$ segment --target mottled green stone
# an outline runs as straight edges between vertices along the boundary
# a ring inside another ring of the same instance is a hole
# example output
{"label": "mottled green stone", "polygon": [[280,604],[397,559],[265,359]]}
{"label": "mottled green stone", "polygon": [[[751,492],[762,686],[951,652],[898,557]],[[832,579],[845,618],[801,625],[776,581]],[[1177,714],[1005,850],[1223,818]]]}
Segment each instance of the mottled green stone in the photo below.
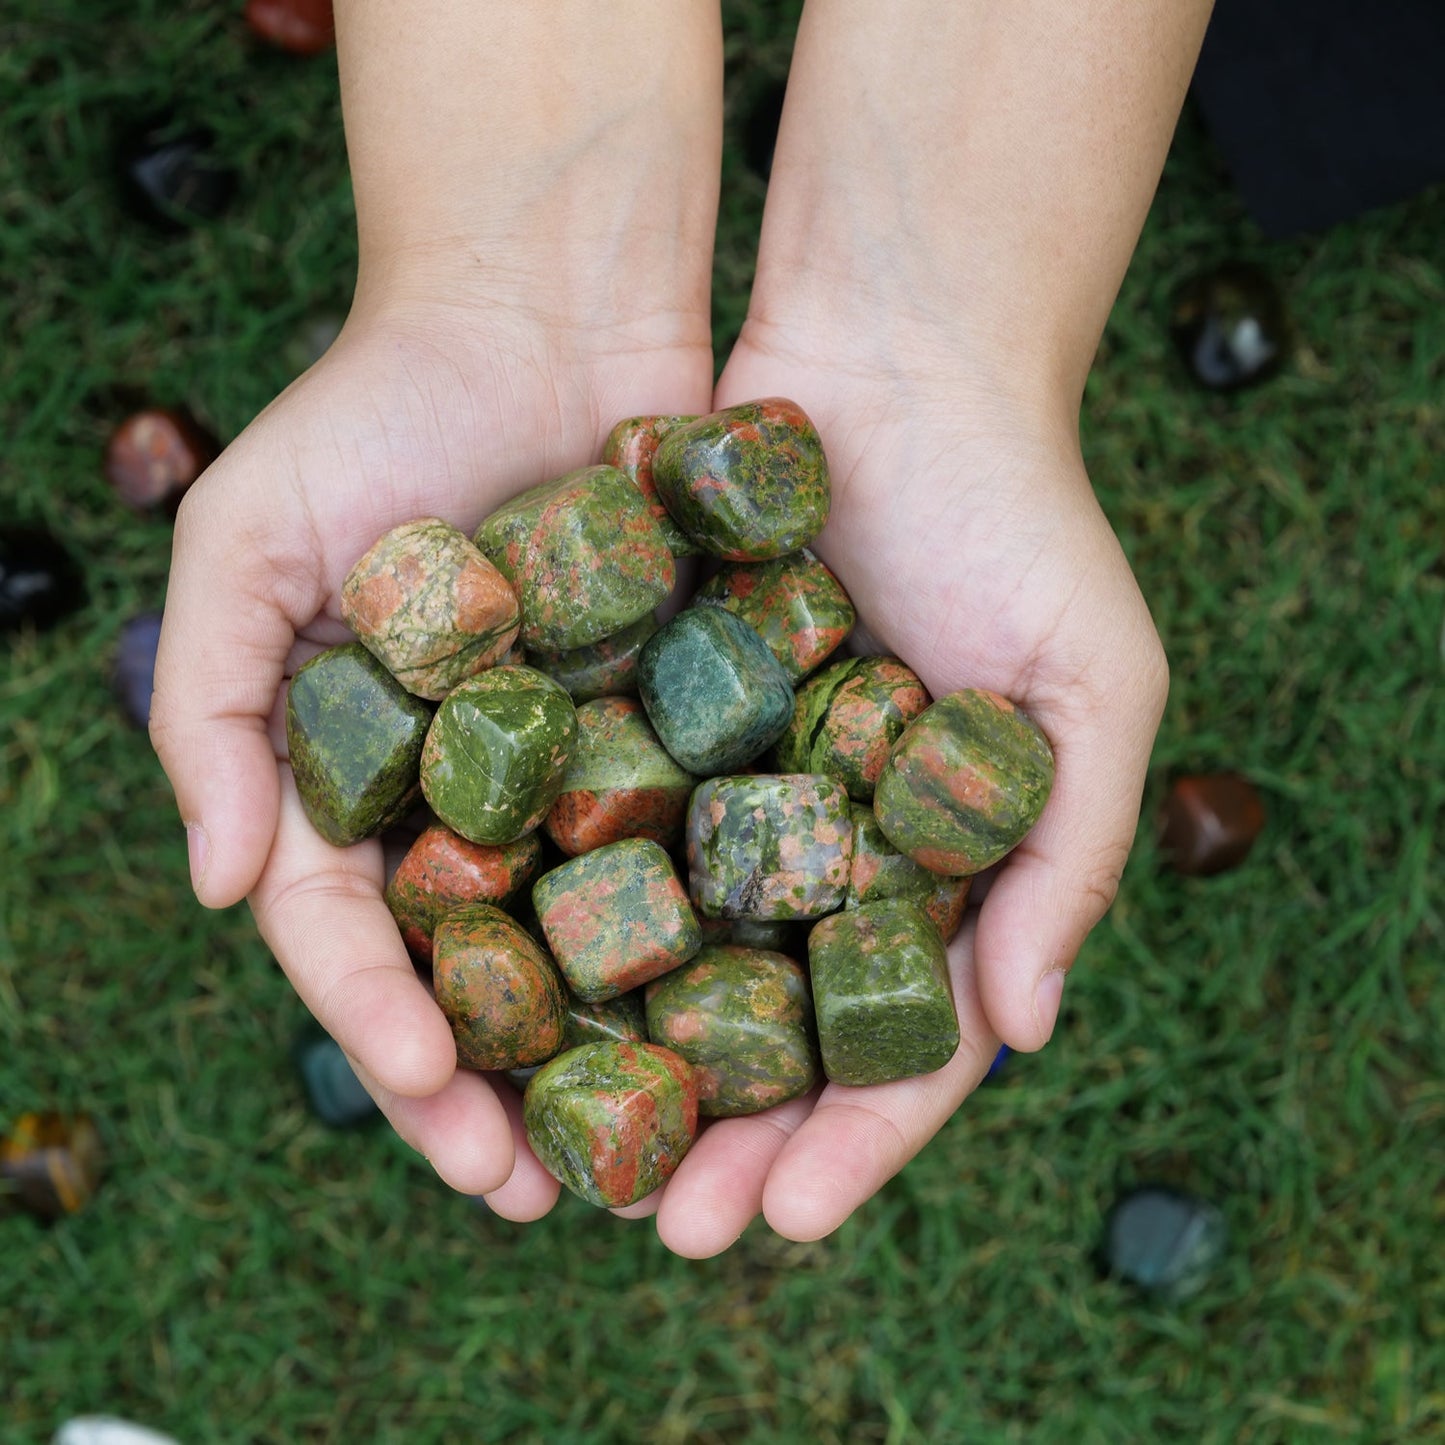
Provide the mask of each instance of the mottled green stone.
{"label": "mottled green stone", "polygon": [[666,433],[679,425],[697,419],[691,415],[649,415],[629,418],[617,423],[604,444],[602,463],[618,468],[631,478],[647,501],[674,557],[697,555],[701,550],[673,519],[657,492],[653,474],[653,464],[657,447]]}
{"label": "mottled green stone", "polygon": [[402,687],[363,645],[354,643],[327,649],[298,668],[287,691],[286,732],[291,766],[303,808],[318,833],[334,845],[345,846],[377,834],[403,816],[417,796],[419,763],[432,714],[431,708]]}
{"label": "mottled green stone", "polygon": [[721,606],[739,616],[758,632],[795,684],[821,664],[848,638],[856,622],[856,611],[838,579],[812,551],[805,548],[773,560],[754,563],[726,563],[694,593],[693,604]]}
{"label": "mottled green stone", "polygon": [[961,925],[971,887],[971,876],[952,877],[924,868],[893,848],[879,826],[870,806],[855,802],[852,807],[853,831],[853,851],[845,907],[852,909],[887,898],[904,898],[921,905],[947,944],[952,940]]}
{"label": "mottled green stone", "polygon": [[421,787],[435,815],[460,835],[478,843],[505,844],[537,828],[560,791],[576,733],[576,712],[566,691],[539,672],[524,666],[500,665],[459,685],[443,700],[428,732],[421,758]]}
{"label": "mottled green stone", "polygon": [[777,765],[781,771],[822,772],[842,782],[855,801],[870,801],[890,750],[907,725],[928,706],[930,699],[919,677],[897,658],[870,656],[849,658],[830,664],[798,690],[793,718],[776,745]]}
{"label": "mottled green stone", "polygon": [[1010,700],[986,690],[961,690],[936,701],[909,725],[893,748],[879,778],[874,799],[875,815],[888,840],[900,851],[927,868],[949,875],[974,874],[998,861],[1022,840],[1043,811],[1053,782],[1054,762],[1050,744],[1036,723]]}
{"label": "mottled green stone", "polygon": [[705,947],[690,963],[646,986],[647,1027],[652,1041],[673,1050],[696,1068],[699,1084],[699,1112],[706,1117],[727,1117],[755,1113],[806,1093],[817,1079],[819,1069],[811,1000],[806,975],[795,961],[778,953],[733,946]]}
{"label": "mottled green stone", "polygon": [[522,608],[521,637],[526,648],[553,651],[575,649],[614,635],[648,613],[670,593],[675,580],[674,560],[644,498],[628,477],[613,467],[596,465],[524,491],[488,517],[475,534],[476,545],[516,589]]}
{"label": "mottled green stone", "polygon": [[787,675],[756,631],[731,613],[716,607],[689,607],[672,618],[643,648],[639,663],[639,691],[650,722],[669,753],[689,772],[702,777],[733,771],[752,761],[776,740],[792,717],[795,698]]}
{"label": "mottled green stone", "polygon": [[586,1001],[600,1001],[633,989],[688,960],[702,944],[700,929],[683,886],[664,850],[651,840],[631,838],[573,858],[542,876],[532,887],[533,902],[553,954],[574,994]]}
{"label": "mottled green stone", "polygon": [[686,836],[691,898],[700,913],[712,917],[776,920],[818,918],[842,906],[846,895],[852,846],[852,828],[846,791],[833,780],[817,775],[748,775],[708,779],[695,790],[689,807]]}
{"label": "mottled green stone", "polygon": [[650,1044],[597,1042],[570,1049],[539,1069],[527,1085],[522,1113],[528,1142],[541,1164],[564,1186],[595,1206],[615,1208],[634,1203],[660,1187],[673,1173],[696,1137],[698,1105],[697,1084],[693,1068],[672,1051]]}
{"label": "mottled green stone", "polygon": [[809,941],[810,972],[824,1072],[831,1081],[847,1085],[879,1084],[933,1072],[954,1057],[960,1038],[944,946],[933,923],[915,902],[889,898],[825,918],[812,929]]}
{"label": "mottled green stone", "polygon": [[815,426],[794,402],[771,397],[717,412],[669,430],[656,451],[653,473],[659,495],[684,531],[708,553],[737,561],[761,561],[803,548],[823,529],[830,509],[830,483],[823,447]]}
{"label": "mottled green stone", "polygon": [[635,696],[637,692],[637,662],[642,648],[659,628],[654,614],[650,611],[620,632],[588,646],[561,652],[529,651],[527,661],[565,688],[576,705],[606,696]]}
{"label": "mottled green stone", "polygon": [[574,1048],[590,1042],[609,1041],[644,1043],[649,1041],[647,1030],[643,989],[637,989],[608,999],[594,1002],[587,1002],[572,995],[568,1000],[564,1031],[564,1048]]}

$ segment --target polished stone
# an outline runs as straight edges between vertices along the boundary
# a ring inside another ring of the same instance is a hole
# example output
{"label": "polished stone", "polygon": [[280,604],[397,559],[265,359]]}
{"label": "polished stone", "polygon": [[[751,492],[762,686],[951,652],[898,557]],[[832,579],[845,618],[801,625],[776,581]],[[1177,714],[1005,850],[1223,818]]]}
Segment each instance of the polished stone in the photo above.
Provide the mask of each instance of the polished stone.
{"label": "polished stone", "polygon": [[143,612],[132,617],[123,625],[118,636],[112,667],[112,690],[133,727],[144,729],[148,726],[153,692],[156,659],[163,618],[161,612]]}
{"label": "polished stone", "polygon": [[1230,262],[1190,278],[1177,291],[1172,303],[1170,327],[1174,342],[1196,382],[1211,391],[1230,392],[1261,382],[1278,372],[1289,352],[1289,338],[1283,302],[1275,285],[1262,270],[1246,263]]}
{"label": "polished stone", "polygon": [[258,38],[279,49],[301,56],[310,56],[326,52],[335,45],[335,29],[332,0],[247,0],[243,14],[247,25]]}
{"label": "polished stone", "polygon": [[1258,791],[1248,779],[1233,771],[1212,774],[1180,776],[1173,781],[1161,809],[1159,819],[1159,848],[1175,872],[1188,876],[1211,876],[1239,866],[1249,854],[1265,824],[1265,810]]}
{"label": "polished stone", "polygon": [[76,1213],[86,1205],[98,1187],[105,1171],[104,1149],[96,1122],[89,1114],[40,1111],[12,1115],[8,1131],[0,1140],[0,1212],[8,1208],[23,1210],[47,1221]]}
{"label": "polished stone", "polygon": [[159,116],[144,119],[123,130],[115,155],[123,203],[134,214],[160,232],[179,233],[200,222],[217,219],[229,206],[239,184],[237,172],[217,156],[217,138],[209,128]]}
{"label": "polished stone", "polygon": [[17,629],[26,624],[44,630],[85,605],[87,597],[82,573],[69,552],[53,536],[39,528],[7,525],[0,534],[0,632]]}
{"label": "polished stone", "polygon": [[535,649],[527,650],[526,661],[564,687],[577,705],[602,697],[637,696],[637,662],[643,647],[659,628],[653,612],[649,612],[613,636],[580,648],[557,652]]}
{"label": "polished stone", "polygon": [[341,1046],[317,1024],[304,1029],[293,1043],[292,1056],[312,1113],[323,1123],[332,1128],[344,1128],[372,1121],[381,1116],[378,1107],[358,1078]]}
{"label": "polished stone", "polygon": [[161,510],[173,517],[185,493],[219,454],[220,448],[216,438],[183,409],[153,408],[133,413],[117,426],[107,441],[102,464],[104,475],[120,500],[137,511]]}
{"label": "polished stone", "polygon": [[1128,1192],[1113,1205],[1106,1220],[1100,1263],[1107,1274],[1125,1280],[1144,1292],[1171,1301],[1182,1301],[1204,1290],[1228,1250],[1228,1228],[1221,1210],[1212,1203],[1164,1185],[1145,1185]]}
{"label": "polished stone", "polygon": [[853,849],[845,908],[856,908],[887,898],[905,898],[920,905],[938,930],[945,944],[952,940],[961,926],[972,884],[971,876],[953,877],[929,870],[894,849],[883,833],[869,804],[852,803]]}
{"label": "polished stone", "polygon": [[672,517],[658,493],[653,475],[653,464],[656,451],[663,437],[676,426],[696,420],[693,416],[665,415],[647,415],[624,419],[616,424],[605,442],[602,459],[603,463],[617,468],[629,476],[647,501],[674,557],[697,555],[701,550]]}
{"label": "polished stone", "polygon": [[649,1041],[646,1020],[644,992],[639,988],[610,998],[593,1002],[584,1001],[573,994],[568,997],[564,1030],[564,1049],[575,1048],[587,1043],[602,1041],[645,1043]]}

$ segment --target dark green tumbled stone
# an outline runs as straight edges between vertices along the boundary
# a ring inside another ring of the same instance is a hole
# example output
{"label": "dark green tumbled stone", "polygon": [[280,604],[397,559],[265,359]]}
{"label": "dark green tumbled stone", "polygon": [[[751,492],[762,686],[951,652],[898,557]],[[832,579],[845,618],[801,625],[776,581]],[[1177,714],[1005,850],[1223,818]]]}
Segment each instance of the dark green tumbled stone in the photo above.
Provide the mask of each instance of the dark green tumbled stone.
{"label": "dark green tumbled stone", "polygon": [[648,1039],[643,990],[638,989],[604,1000],[589,1003],[573,995],[568,999],[564,1030],[564,1049],[575,1048],[587,1043],[602,1041],[646,1043]]}
{"label": "dark green tumbled stone", "polygon": [[655,616],[650,611],[620,632],[584,647],[564,651],[528,650],[526,661],[563,686],[576,704],[611,696],[637,696],[637,661],[642,648],[659,628]]}
{"label": "dark green tumbled stone", "polygon": [[856,802],[852,805],[853,851],[845,908],[855,908],[887,898],[906,898],[920,905],[932,920],[945,944],[951,941],[961,926],[973,878],[945,876],[923,867],[894,849],[883,833],[870,806]]}
{"label": "dark green tumbled stone", "polygon": [[699,1113],[713,1118],[755,1113],[805,1093],[817,1079],[819,1066],[814,1034],[812,1002],[805,973],[794,960],[778,953],[735,946],[709,946],[682,967],[646,986],[647,1028],[652,1041],[673,1050],[695,1067],[699,1083]]}
{"label": "dark green tumbled stone", "polygon": [[427,734],[421,758],[421,787],[435,815],[459,834],[478,844],[509,843],[536,828],[559,794],[576,733],[576,712],[565,690],[531,667],[501,664],[456,686],[442,702]]}
{"label": "dark green tumbled stone", "polygon": [[671,618],[643,648],[639,662],[639,692],[650,722],[667,751],[688,772],[701,776],[730,772],[752,761],[775,741],[793,716],[794,696],[787,674],[757,632],[734,615],[718,607],[690,607]]}
{"label": "dark green tumbled stone", "polygon": [[762,561],[795,551],[814,539],[827,521],[831,497],[828,470],[821,440],[812,422],[795,402],[771,397],[726,409],[669,430],[656,451],[653,474],[659,495],[682,529],[708,553],[736,561]]}
{"label": "dark green tumbled stone", "polygon": [[915,902],[890,898],[825,918],[815,925],[809,937],[810,970],[824,1072],[831,1081],[847,1085],[879,1084],[932,1072],[950,1061],[961,1041],[944,946],[933,923]]}
{"label": "dark green tumbled stone", "polygon": [[405,690],[360,642],[326,649],[297,670],[287,692],[286,727],[290,763],[305,812],[317,831],[333,845],[345,846],[377,834],[402,817],[417,796],[419,763],[432,715],[431,707]]}

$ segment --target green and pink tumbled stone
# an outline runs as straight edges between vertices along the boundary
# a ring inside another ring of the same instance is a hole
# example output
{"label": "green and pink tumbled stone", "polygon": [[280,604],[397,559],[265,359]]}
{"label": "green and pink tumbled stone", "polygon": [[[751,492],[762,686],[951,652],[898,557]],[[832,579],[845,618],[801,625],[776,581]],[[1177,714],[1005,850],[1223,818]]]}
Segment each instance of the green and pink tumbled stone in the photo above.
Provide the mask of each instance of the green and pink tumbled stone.
{"label": "green and pink tumbled stone", "polygon": [[650,611],[623,630],[594,644],[562,652],[534,650],[527,654],[527,662],[558,682],[578,705],[602,697],[637,696],[637,660],[643,647],[659,628],[655,616]]}
{"label": "green and pink tumbled stone", "polygon": [[658,494],[653,475],[653,464],[657,448],[668,431],[697,418],[689,415],[650,415],[629,418],[617,423],[604,444],[602,463],[618,468],[632,480],[646,500],[674,556],[696,555],[702,550],[676,523]]}
{"label": "green and pink tumbled stone", "polygon": [[781,556],[805,546],[821,531],[829,515],[831,492],[824,450],[815,426],[796,403],[780,398],[769,398],[722,410],[670,429],[657,449],[652,471],[659,495],[682,528],[705,552],[734,561],[761,561]]}
{"label": "green and pink tumbled stone", "polygon": [[824,1073],[833,1082],[848,1085],[879,1084],[933,1072],[951,1060],[961,1041],[944,946],[933,923],[916,903],[902,899],[887,899],[823,919],[812,930],[809,940],[810,973]]}
{"label": "green and pink tumbled stone", "polygon": [[566,1003],[565,987],[554,963],[512,918],[490,905],[472,904],[453,911],[437,926],[434,942],[433,985],[436,1000],[451,1025],[461,1066],[476,1070],[506,1070],[538,1064],[554,1056],[563,1045]]}
{"label": "green and pink tumbled stone", "polygon": [[896,743],[879,778],[874,798],[875,815],[886,837],[901,852],[927,868],[949,875],[974,874],[992,865],[1017,845],[1034,825],[1048,800],[1055,766],[1049,742],[1035,722],[1011,701],[988,690],[961,690],[936,701],[908,726]]}
{"label": "green and pink tumbled stone", "polygon": [[690,1148],[697,1132],[698,1090],[694,1069],[673,1052],[651,1044],[596,1042],[568,1050],[537,1071],[527,1085],[522,1113],[528,1141],[541,1164],[563,1185],[589,1203],[616,1209],[637,1202],[667,1181]]}
{"label": "green and pink tumbled stone", "polygon": [[728,1117],[758,1112],[803,1094],[815,1083],[819,1069],[808,980],[798,963],[782,954],[734,946],[709,946],[681,968],[647,985],[646,993],[647,1027],[651,1040],[674,1051],[695,1067],[699,1084],[699,1112],[706,1117]]}
{"label": "green and pink tumbled stone", "polygon": [[572,859],[542,876],[533,887],[532,900],[549,945],[572,991],[583,1001],[598,1002],[631,990],[682,964],[701,947],[701,931],[681,882],[663,848],[647,839],[626,839]]}
{"label": "green and pink tumbled stone", "polygon": [[437,701],[460,681],[500,661],[517,637],[521,619],[517,597],[507,580],[461,531],[438,518],[423,518],[388,530],[351,570],[341,588],[341,610],[344,621],[403,686],[418,696]]}
{"label": "green and pink tumbled stone", "polygon": [[699,912],[712,918],[778,920],[818,918],[844,905],[852,851],[852,828],[847,793],[837,782],[819,775],[747,775],[711,779],[698,786],[689,805],[686,838],[691,897]]}
{"label": "green and pink tumbled stone", "polygon": [[853,852],[845,908],[854,909],[886,898],[904,898],[920,905],[934,924],[945,944],[953,939],[962,924],[973,878],[942,875],[920,865],[894,849],[883,833],[870,806],[854,802],[852,808],[853,830]]}

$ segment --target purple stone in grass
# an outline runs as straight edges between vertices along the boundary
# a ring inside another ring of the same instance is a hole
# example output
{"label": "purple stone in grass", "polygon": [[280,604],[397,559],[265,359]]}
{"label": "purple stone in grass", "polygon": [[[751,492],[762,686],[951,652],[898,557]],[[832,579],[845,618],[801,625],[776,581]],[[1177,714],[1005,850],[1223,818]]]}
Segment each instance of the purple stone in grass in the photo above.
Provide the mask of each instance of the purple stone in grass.
{"label": "purple stone in grass", "polygon": [[148,727],[158,644],[162,622],[162,613],[149,611],[138,614],[125,623],[119,635],[113,664],[112,679],[113,690],[127,717],[138,729]]}

